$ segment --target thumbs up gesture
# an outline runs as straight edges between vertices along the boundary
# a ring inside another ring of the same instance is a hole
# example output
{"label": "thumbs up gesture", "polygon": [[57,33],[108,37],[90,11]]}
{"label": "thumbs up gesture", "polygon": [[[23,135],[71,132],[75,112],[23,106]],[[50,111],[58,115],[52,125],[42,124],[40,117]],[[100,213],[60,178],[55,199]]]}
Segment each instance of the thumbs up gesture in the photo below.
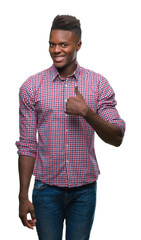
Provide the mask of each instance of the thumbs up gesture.
{"label": "thumbs up gesture", "polygon": [[65,113],[67,114],[74,115],[84,116],[82,117],[86,116],[88,110],[88,106],[85,101],[81,93],[79,92],[78,87],[79,86],[75,85],[74,91],[76,95],[76,97],[71,97],[67,99],[66,105],[66,109]]}

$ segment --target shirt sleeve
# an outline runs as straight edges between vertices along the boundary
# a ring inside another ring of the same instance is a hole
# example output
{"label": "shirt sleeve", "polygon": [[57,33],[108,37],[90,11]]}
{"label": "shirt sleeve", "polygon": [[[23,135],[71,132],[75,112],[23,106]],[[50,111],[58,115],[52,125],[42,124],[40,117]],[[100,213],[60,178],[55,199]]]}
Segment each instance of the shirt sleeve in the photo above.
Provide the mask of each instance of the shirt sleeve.
{"label": "shirt sleeve", "polygon": [[98,105],[97,112],[100,117],[104,120],[108,122],[116,125],[120,127],[122,131],[122,132],[124,136],[125,128],[125,123],[123,119],[122,120],[116,108],[117,103],[115,99],[115,95],[114,91],[107,80],[103,77],[102,77],[99,84],[99,90]]}
{"label": "shirt sleeve", "polygon": [[19,93],[19,105],[20,103],[19,112],[19,118],[20,136],[19,141],[16,142],[16,145],[18,149],[18,154],[21,155],[25,155],[36,158],[37,147],[36,134],[37,125],[36,122],[36,115],[35,108],[34,99],[31,86],[30,86],[29,82],[26,81],[21,87]]}

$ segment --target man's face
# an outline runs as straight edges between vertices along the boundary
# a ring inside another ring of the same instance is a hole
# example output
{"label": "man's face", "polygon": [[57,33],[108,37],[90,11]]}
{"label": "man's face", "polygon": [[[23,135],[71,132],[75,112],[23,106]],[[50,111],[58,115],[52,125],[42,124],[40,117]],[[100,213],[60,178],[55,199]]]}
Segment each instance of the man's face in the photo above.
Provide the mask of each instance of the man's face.
{"label": "man's face", "polygon": [[49,51],[54,64],[57,68],[64,68],[67,66],[71,65],[76,62],[77,51],[79,50],[81,46],[81,42],[79,41],[78,36],[70,31],[58,30],[52,30],[50,34],[49,45]]}

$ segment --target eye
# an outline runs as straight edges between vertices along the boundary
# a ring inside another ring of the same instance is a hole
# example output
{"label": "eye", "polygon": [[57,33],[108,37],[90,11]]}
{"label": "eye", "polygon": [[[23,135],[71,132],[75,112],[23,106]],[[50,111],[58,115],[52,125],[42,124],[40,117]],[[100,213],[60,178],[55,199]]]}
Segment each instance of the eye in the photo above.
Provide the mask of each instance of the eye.
{"label": "eye", "polygon": [[67,43],[63,43],[60,45],[64,48],[68,46],[68,44]]}
{"label": "eye", "polygon": [[55,44],[50,42],[49,44],[51,48],[55,46]]}

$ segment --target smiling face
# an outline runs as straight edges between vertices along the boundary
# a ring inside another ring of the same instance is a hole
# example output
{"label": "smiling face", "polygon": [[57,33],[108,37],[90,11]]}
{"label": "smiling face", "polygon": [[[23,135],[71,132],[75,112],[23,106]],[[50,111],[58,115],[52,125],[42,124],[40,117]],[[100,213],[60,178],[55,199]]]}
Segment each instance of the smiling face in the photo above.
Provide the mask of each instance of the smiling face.
{"label": "smiling face", "polygon": [[49,45],[49,51],[54,64],[58,70],[60,74],[65,77],[73,73],[76,68],[76,61],[77,53],[81,46],[81,42],[79,40],[77,35],[70,31],[62,30],[52,30],[50,34]]}

